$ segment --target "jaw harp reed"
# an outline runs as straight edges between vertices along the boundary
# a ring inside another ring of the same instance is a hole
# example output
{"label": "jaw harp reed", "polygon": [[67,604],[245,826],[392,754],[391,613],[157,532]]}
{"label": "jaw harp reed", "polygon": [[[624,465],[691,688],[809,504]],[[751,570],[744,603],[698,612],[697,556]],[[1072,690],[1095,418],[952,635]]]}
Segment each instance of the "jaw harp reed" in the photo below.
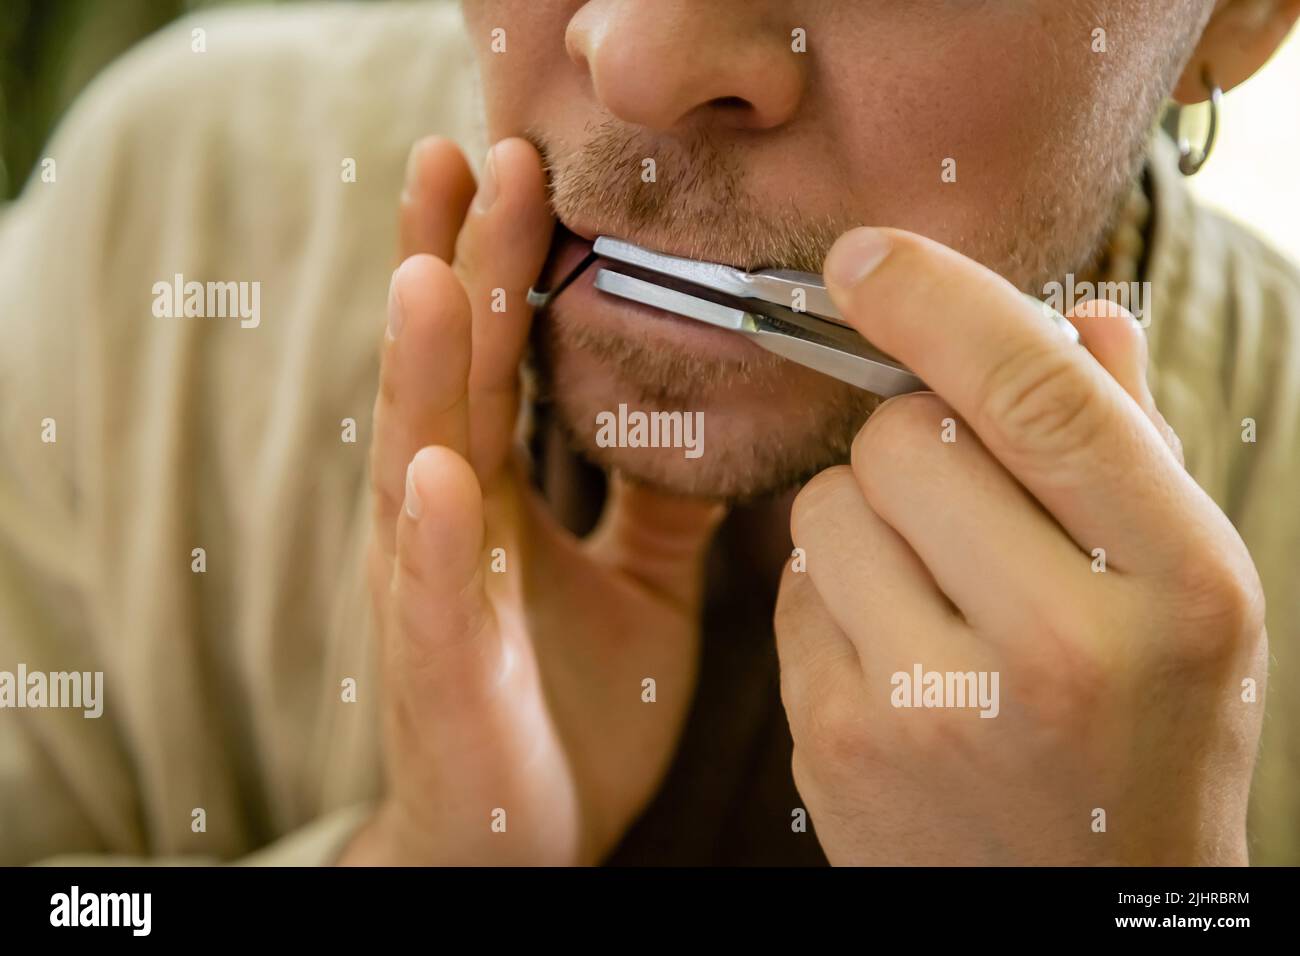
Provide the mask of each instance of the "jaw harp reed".
{"label": "jaw harp reed", "polygon": [[[912,371],[873,347],[847,324],[831,300],[821,275],[785,270],[747,272],[728,266],[659,253],[613,237],[597,237],[590,254],[552,290],[545,292],[530,289],[527,300],[535,307],[545,307],[594,261],[603,260],[593,284],[602,292],[745,335],[760,346],[787,359],[885,398],[927,388]],[[1078,343],[1078,332],[1064,317],[1035,297],[1024,297],[1073,341]]]}

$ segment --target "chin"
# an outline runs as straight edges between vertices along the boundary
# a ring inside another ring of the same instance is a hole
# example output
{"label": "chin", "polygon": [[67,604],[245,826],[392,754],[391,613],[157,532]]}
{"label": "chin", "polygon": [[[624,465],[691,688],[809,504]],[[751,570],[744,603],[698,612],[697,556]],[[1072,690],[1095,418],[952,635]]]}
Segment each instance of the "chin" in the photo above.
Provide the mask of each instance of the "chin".
{"label": "chin", "polygon": [[742,336],[609,297],[580,280],[534,322],[534,351],[542,400],[550,403],[573,448],[596,465],[672,493],[715,499],[748,500],[786,491],[831,465],[847,461],[853,437],[880,399],[768,353]]}

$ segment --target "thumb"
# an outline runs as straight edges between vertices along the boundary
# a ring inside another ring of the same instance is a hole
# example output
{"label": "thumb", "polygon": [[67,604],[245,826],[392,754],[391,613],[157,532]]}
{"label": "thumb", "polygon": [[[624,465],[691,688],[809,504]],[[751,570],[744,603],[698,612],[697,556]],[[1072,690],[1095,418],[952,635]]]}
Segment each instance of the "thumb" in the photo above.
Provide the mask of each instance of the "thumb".
{"label": "thumb", "polygon": [[1157,408],[1147,380],[1149,355],[1146,335],[1133,315],[1121,305],[1104,299],[1094,299],[1077,306],[1066,316],[1079,331],[1080,341],[1143,411],[1181,463],[1183,459],[1181,442]]}
{"label": "thumb", "polygon": [[609,497],[599,523],[584,544],[594,559],[627,575],[646,588],[688,609],[697,608],[703,591],[703,562],[709,545],[727,510],[723,502],[670,494],[636,482],[616,472],[611,475]]}

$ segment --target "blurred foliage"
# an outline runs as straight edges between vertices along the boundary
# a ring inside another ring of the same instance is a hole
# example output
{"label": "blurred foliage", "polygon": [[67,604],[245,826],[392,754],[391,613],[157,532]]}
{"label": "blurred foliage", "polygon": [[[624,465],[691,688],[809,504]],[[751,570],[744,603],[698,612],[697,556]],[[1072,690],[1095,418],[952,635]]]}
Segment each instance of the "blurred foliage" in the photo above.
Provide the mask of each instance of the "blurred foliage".
{"label": "blurred foliage", "polygon": [[198,9],[242,3],[249,0],[0,0],[0,200],[17,195],[59,119],[88,82],[108,63],[143,38],[179,16]]}

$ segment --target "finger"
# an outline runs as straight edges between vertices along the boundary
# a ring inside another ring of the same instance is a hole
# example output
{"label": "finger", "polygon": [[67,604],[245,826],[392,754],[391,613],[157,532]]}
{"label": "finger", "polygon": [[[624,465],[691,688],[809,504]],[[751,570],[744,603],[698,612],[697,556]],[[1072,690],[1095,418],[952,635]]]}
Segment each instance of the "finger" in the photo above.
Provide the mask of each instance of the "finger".
{"label": "finger", "polygon": [[605,565],[617,569],[653,592],[688,610],[698,609],[702,594],[704,561],[711,541],[726,512],[723,503],[667,494],[630,480],[616,472],[611,475],[609,496],[600,520],[584,543],[588,553]]}
{"label": "finger", "polygon": [[1147,402],[1149,395],[1146,382],[1147,346],[1145,335],[1131,314],[1119,304],[1102,299],[1083,302],[1066,315],[1080,334],[1080,341],[1130,397],[1141,405]]}
{"label": "finger", "polygon": [[452,141],[436,136],[428,136],[415,142],[408,157],[403,190],[399,205],[399,263],[412,255],[429,254],[449,262],[453,256],[456,238],[475,190],[474,177],[460,148]]}
{"label": "finger", "polygon": [[1205,497],[1175,461],[1158,432],[1099,364],[1070,342],[1007,282],[966,257],[920,236],[889,229],[857,229],[840,238],[826,261],[828,289],[848,321],[877,346],[912,368],[972,426],[990,452],[1044,505],[1083,550],[1105,546],[1117,568],[1176,573],[1191,554],[1209,545],[1222,530],[1204,506]]}
{"label": "finger", "polygon": [[1148,344],[1145,332],[1132,314],[1120,304],[1103,299],[1095,299],[1080,304],[1067,315],[1080,334],[1081,342],[1101,365],[1139,406],[1180,462],[1184,460],[1181,442],[1158,409],[1147,380]]}
{"label": "finger", "polygon": [[482,494],[473,471],[465,460],[449,449],[433,446],[422,449],[413,457],[406,472],[403,508],[397,523],[397,549],[392,571],[389,619],[384,638],[386,659],[405,706],[418,708],[421,717],[457,710],[480,701],[495,685],[502,663],[493,614],[485,592],[483,578],[484,519]]}
{"label": "finger", "polygon": [[818,702],[830,699],[855,700],[860,696],[862,687],[862,670],[857,650],[831,614],[807,573],[795,571],[793,562],[787,562],[780,583],[774,617],[775,642],[779,661],[781,698],[793,730],[801,731],[817,711]]}
{"label": "finger", "polygon": [[1034,621],[1081,614],[1104,597],[1098,593],[1102,577],[1091,572],[1091,561],[988,452],[978,438],[942,399],[929,392],[896,397],[880,406],[857,435],[852,448],[852,472],[869,508],[900,535],[969,624],[984,637],[1003,641],[1032,630]]}
{"label": "finger", "polygon": [[525,296],[544,264],[554,225],[546,200],[546,181],[540,157],[532,144],[518,138],[502,140],[489,151],[478,190],[457,242],[454,266],[471,301],[473,317],[473,361],[469,383],[470,432],[471,438],[470,459],[484,484],[489,484],[508,457],[519,409],[519,368],[527,342],[532,313]]}
{"label": "finger", "polygon": [[384,341],[379,391],[376,398],[370,463],[376,515],[375,529],[387,554],[392,554],[395,522],[405,494],[406,467],[417,450],[427,445],[442,445],[463,456],[468,448],[467,384],[470,360],[470,311],[463,290],[448,264],[429,255],[408,258],[394,273],[389,294],[389,326]]}
{"label": "finger", "polygon": [[957,639],[966,628],[924,564],[907,542],[871,509],[849,467],[838,466],[819,473],[799,492],[791,511],[791,531],[795,546],[802,550],[808,576],[831,615],[856,650],[864,672],[868,673],[904,658],[909,661],[932,654],[936,646]]}

